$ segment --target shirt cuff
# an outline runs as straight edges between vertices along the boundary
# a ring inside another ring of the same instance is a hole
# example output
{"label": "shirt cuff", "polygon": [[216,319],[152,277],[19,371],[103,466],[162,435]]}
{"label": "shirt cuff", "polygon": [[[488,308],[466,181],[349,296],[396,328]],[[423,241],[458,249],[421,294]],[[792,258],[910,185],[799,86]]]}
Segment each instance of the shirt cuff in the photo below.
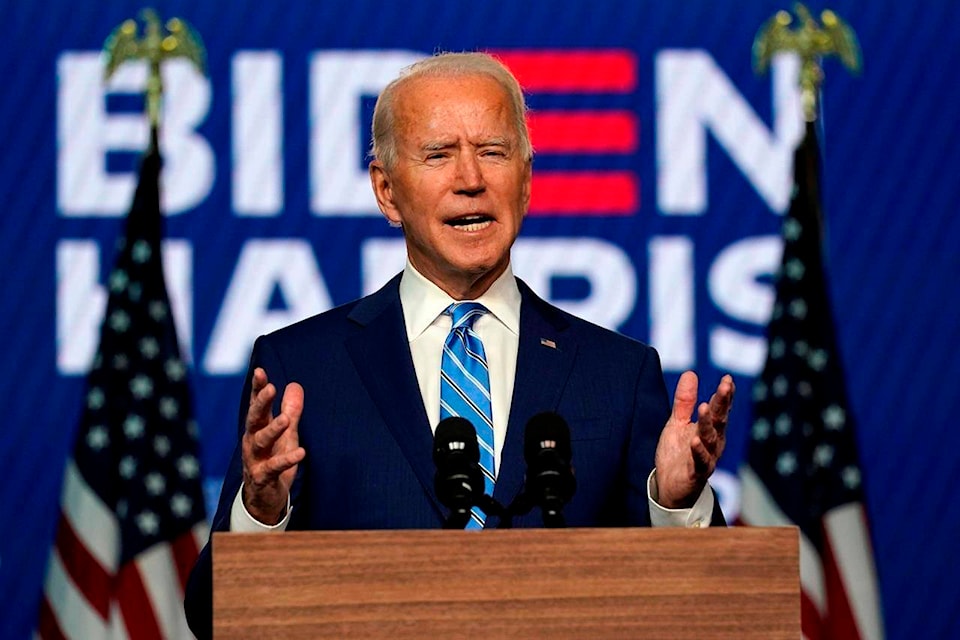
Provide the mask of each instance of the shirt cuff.
{"label": "shirt cuff", "polygon": [[250,515],[243,503],[242,497],[243,489],[242,483],[232,505],[230,516],[230,531],[242,533],[261,533],[280,532],[285,531],[290,518],[291,512],[290,496],[287,497],[287,503],[286,512],[282,520],[278,523],[274,525],[267,525],[260,522]]}
{"label": "shirt cuff", "polygon": [[711,522],[715,499],[712,489],[709,484],[706,485],[692,507],[685,509],[668,509],[658,504],[656,500],[659,493],[656,477],[656,468],[648,475],[647,488],[647,496],[652,527],[679,527],[694,528],[709,527]]}

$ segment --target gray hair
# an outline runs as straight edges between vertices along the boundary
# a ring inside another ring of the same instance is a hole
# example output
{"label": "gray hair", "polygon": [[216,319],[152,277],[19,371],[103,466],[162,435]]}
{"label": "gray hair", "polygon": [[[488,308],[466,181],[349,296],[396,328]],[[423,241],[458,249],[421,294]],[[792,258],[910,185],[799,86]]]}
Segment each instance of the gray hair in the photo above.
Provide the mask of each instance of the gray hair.
{"label": "gray hair", "polygon": [[478,52],[440,53],[420,61],[403,69],[398,77],[389,83],[378,97],[373,113],[371,155],[389,169],[397,162],[397,153],[395,133],[395,106],[397,90],[404,83],[412,79],[424,77],[456,77],[481,75],[490,77],[501,85],[509,97],[514,122],[519,139],[522,156],[528,161],[532,158],[533,152],[526,121],[527,108],[520,84],[506,66],[489,54]]}

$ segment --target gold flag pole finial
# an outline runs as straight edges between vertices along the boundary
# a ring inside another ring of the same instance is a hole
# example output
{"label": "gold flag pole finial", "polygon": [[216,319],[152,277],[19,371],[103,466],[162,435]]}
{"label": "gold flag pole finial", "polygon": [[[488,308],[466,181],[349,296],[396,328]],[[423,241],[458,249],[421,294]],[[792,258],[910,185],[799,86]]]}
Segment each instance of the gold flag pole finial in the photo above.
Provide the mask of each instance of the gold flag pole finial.
{"label": "gold flag pole finial", "polygon": [[848,24],[830,10],[822,11],[819,24],[802,3],[796,3],[795,12],[799,25],[792,29],[793,17],[785,10],[779,11],[760,28],[753,44],[753,64],[758,75],[767,71],[772,56],[781,51],[795,52],[801,60],[800,80],[802,105],[806,121],[817,120],[819,91],[823,76],[821,61],[825,56],[836,55],[852,73],[859,73],[861,66],[860,48],[855,34]]}
{"label": "gold flag pole finial", "polygon": [[146,108],[151,128],[155,128],[159,125],[162,92],[161,62],[169,58],[183,57],[192,63],[201,74],[206,74],[206,54],[201,38],[185,21],[179,18],[172,18],[163,26],[155,10],[147,8],[140,13],[145,24],[143,36],[139,37],[137,22],[133,19],[128,19],[114,29],[104,44],[105,60],[104,79],[108,80],[125,61],[143,59],[148,63],[148,76],[146,94]]}

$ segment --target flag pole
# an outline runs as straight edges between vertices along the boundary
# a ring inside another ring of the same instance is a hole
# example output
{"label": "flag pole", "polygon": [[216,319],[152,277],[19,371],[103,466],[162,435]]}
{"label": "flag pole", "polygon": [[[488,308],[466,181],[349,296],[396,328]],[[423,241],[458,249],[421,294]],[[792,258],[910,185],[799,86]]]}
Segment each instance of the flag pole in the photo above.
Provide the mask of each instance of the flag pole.
{"label": "flag pole", "polygon": [[783,226],[783,254],[776,280],[775,304],[767,330],[768,350],[764,367],[753,388],[753,420],[741,472],[741,523],[758,526],[797,526],[801,542],[801,628],[805,638],[837,639],[882,639],[883,627],[878,584],[866,511],[864,485],[856,441],[855,420],[848,401],[843,369],[830,306],[824,256],[817,124],[819,116],[823,58],[836,55],[854,73],[861,67],[860,52],[853,30],[832,11],[822,11],[819,23],[802,4],[796,6],[797,21],[786,11],[779,12],[762,26],[753,45],[754,69],[763,74],[775,53],[790,52],[801,58],[799,79],[806,130],[794,156],[794,190]]}

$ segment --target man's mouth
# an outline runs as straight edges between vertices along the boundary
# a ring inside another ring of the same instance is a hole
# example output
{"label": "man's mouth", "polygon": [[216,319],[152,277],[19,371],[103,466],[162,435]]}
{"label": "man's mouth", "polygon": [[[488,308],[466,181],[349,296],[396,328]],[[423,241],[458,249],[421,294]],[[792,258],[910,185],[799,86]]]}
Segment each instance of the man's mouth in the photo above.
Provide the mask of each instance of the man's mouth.
{"label": "man's mouth", "polygon": [[446,224],[466,232],[478,231],[487,227],[493,222],[493,218],[485,214],[477,214],[475,215],[469,215],[456,218],[447,221]]}

